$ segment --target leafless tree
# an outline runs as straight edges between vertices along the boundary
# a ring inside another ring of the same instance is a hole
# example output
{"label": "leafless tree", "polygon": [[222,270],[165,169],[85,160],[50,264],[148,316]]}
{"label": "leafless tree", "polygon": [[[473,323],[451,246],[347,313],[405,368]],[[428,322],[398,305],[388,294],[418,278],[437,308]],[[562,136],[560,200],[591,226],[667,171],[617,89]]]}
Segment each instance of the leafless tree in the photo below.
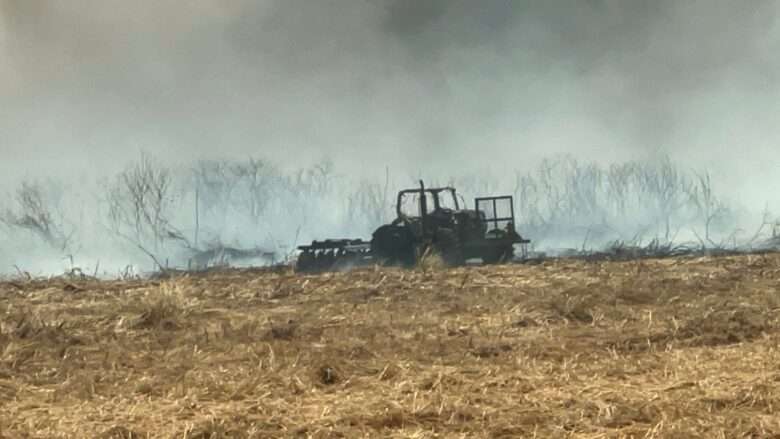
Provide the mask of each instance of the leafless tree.
{"label": "leafless tree", "polygon": [[243,211],[255,227],[259,223],[264,215],[273,195],[273,192],[278,189],[280,177],[275,167],[267,161],[251,158],[244,162],[234,164],[231,168],[236,183],[241,186],[243,195],[239,201],[238,206],[239,210]]}
{"label": "leafless tree", "polygon": [[171,192],[172,177],[169,169],[156,163],[147,154],[142,154],[140,159],[121,172],[107,190],[108,216],[111,229],[116,235],[128,240],[138,248],[152,258],[159,267],[163,268],[156,256],[166,242],[175,241],[189,247],[189,242],[170,220],[173,207]]}
{"label": "leafless tree", "polygon": [[296,183],[299,188],[306,188],[308,193],[314,195],[324,195],[331,192],[334,179],[334,164],[332,160],[324,158],[321,162],[299,172]]}
{"label": "leafless tree", "polygon": [[690,196],[691,201],[696,205],[700,216],[704,224],[704,235],[701,239],[703,245],[710,245],[714,247],[719,247],[723,244],[718,244],[712,239],[711,230],[714,223],[720,220],[728,214],[728,210],[722,201],[717,198],[713,191],[710,174],[707,172],[696,174],[696,179],[695,184],[691,187]]}
{"label": "leafless tree", "polygon": [[29,231],[40,238],[47,244],[60,251],[66,251],[70,247],[73,230],[68,230],[64,217],[54,201],[45,197],[43,186],[37,182],[23,181],[17,189],[13,198],[13,208],[8,208],[0,214],[0,221],[8,227]]}
{"label": "leafless tree", "polygon": [[390,176],[389,169],[386,169],[384,182],[381,184],[376,182],[364,181],[358,184],[356,189],[348,193],[347,216],[351,222],[362,224],[370,228],[374,228],[389,221],[393,216],[393,206],[395,201],[391,200],[390,187]]}
{"label": "leafless tree", "polygon": [[689,202],[690,180],[684,176],[667,156],[653,166],[645,166],[640,174],[640,189],[650,196],[662,222],[665,229],[665,237],[668,241],[671,236],[671,225],[673,214]]}
{"label": "leafless tree", "polygon": [[516,172],[514,190],[519,228],[539,240],[550,238],[558,241],[563,237],[588,234],[588,241],[594,242],[606,239],[635,239],[646,234],[665,243],[675,239],[679,230],[703,220],[705,224],[705,235],[711,240],[715,225],[723,223],[730,212],[715,195],[707,176],[700,176],[683,170],[667,156],[653,162],[629,162],[605,167],[592,163],[581,163],[570,156],[544,159],[532,172]]}
{"label": "leafless tree", "polygon": [[203,208],[204,214],[210,214],[216,212],[225,213],[230,205],[233,192],[237,186],[237,178],[233,170],[234,166],[231,162],[223,161],[207,160],[209,161],[199,161],[193,169],[194,181],[198,194],[200,204]]}

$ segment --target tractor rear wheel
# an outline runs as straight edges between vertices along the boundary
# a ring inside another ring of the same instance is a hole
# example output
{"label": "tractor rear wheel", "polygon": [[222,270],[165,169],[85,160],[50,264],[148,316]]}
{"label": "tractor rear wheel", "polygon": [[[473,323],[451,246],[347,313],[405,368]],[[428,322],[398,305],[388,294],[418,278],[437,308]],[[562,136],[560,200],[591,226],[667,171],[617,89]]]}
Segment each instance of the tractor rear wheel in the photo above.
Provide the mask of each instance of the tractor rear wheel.
{"label": "tractor rear wheel", "polygon": [[377,261],[384,265],[393,265],[410,266],[414,265],[415,259],[415,239],[408,227],[401,225],[385,225],[378,228],[373,234],[371,244],[371,251]]}

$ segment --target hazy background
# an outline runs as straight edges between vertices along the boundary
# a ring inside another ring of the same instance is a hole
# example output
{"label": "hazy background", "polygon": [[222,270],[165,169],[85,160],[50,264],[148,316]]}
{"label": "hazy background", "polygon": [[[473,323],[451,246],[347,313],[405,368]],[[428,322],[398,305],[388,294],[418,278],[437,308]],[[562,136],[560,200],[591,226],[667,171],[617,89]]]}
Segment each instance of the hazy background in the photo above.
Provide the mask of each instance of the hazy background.
{"label": "hazy background", "polygon": [[202,158],[267,158],[290,170],[330,158],[339,174],[361,178],[382,174],[387,166],[397,175],[435,175],[438,179],[466,173],[507,174],[535,166],[542,158],[562,154],[605,163],[655,159],[666,154],[684,169],[711,170],[716,188],[732,202],[758,212],[766,205],[780,207],[780,168],[777,139],[780,116],[778,1],[502,0],[162,0],[129,2],[125,0],[0,0],[0,192],[10,192],[19,178],[52,175],[86,183],[119,170],[145,150],[168,164],[181,166]]}

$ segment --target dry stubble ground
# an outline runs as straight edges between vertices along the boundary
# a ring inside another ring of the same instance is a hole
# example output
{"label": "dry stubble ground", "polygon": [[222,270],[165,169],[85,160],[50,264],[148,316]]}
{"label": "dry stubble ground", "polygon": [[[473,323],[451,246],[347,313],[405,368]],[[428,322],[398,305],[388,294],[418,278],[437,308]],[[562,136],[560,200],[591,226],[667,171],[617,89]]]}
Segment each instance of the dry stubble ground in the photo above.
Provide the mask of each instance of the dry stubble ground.
{"label": "dry stubble ground", "polygon": [[159,281],[102,282],[89,280],[9,281],[0,284],[0,436],[7,438],[93,437],[97,438],[350,437],[780,437],[780,420],[773,412],[780,404],[779,321],[780,255],[624,262],[552,261],[533,266],[472,267],[459,269],[373,270],[307,276],[261,271],[230,271]]}

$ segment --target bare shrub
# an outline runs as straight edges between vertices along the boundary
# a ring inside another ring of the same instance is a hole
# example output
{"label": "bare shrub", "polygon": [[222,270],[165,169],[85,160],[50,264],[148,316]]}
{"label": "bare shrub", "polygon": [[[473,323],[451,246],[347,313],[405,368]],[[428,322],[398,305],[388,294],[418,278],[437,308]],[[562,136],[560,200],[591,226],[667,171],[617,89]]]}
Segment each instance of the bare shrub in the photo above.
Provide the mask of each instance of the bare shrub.
{"label": "bare shrub", "polygon": [[383,185],[377,182],[361,181],[353,191],[348,195],[347,210],[346,214],[350,222],[354,224],[365,225],[369,230],[387,222],[394,217],[394,208],[395,200],[391,193],[389,168],[387,168]]}
{"label": "bare shrub", "polygon": [[167,268],[160,261],[160,254],[167,242],[175,242],[186,247],[190,247],[189,241],[172,223],[174,205],[171,191],[172,177],[169,169],[154,162],[150,156],[142,154],[140,159],[121,172],[107,189],[108,217],[111,232],[128,241],[152,259],[161,271]]}
{"label": "bare shrub", "polygon": [[638,246],[644,236],[665,243],[674,242],[681,228],[696,229],[700,223],[704,229],[704,237],[700,240],[708,246],[717,246],[713,234],[715,230],[723,230],[732,218],[729,209],[715,193],[708,173],[699,174],[682,171],[668,156],[652,162],[630,162],[603,167],[593,163],[581,163],[569,156],[543,160],[534,172],[516,173],[514,192],[520,229],[536,241],[549,241],[571,240],[578,236],[582,239],[603,245],[610,242],[627,240]]}
{"label": "bare shrub", "polygon": [[729,215],[729,210],[725,205],[715,194],[713,190],[710,174],[707,172],[696,175],[696,179],[690,191],[690,198],[697,208],[700,218],[703,223],[704,232],[704,236],[698,238],[703,246],[724,247],[724,243],[716,243],[712,237],[712,228]]}
{"label": "bare shrub", "polygon": [[203,226],[204,240],[211,243],[210,247],[226,247],[233,239],[226,233],[232,230],[249,227],[256,229],[260,227],[270,230],[278,228],[279,223],[297,217],[301,223],[316,210],[316,201],[332,195],[335,189],[332,185],[333,164],[327,161],[311,168],[305,168],[289,173],[282,172],[273,162],[249,157],[246,161],[235,162],[227,161],[200,161],[193,171],[195,188],[202,217],[197,219],[198,224]]}
{"label": "bare shrub", "polygon": [[114,184],[108,188],[109,216],[110,224],[118,234],[126,235],[130,234],[136,242],[141,243],[152,242],[155,250],[167,239],[175,235],[169,221],[171,175],[168,169],[154,163],[148,155],[143,154],[139,161],[131,165],[118,175]]}
{"label": "bare shrub", "polygon": [[266,161],[251,158],[245,162],[235,164],[232,169],[236,179],[243,189],[242,197],[238,200],[237,207],[240,210],[245,212],[245,214],[254,225],[258,224],[266,212],[267,207],[271,200],[273,192],[278,187],[277,183],[280,177],[275,167]]}
{"label": "bare shrub", "polygon": [[54,200],[46,196],[44,186],[38,182],[22,181],[14,194],[13,203],[14,207],[6,210],[0,214],[0,222],[10,228],[25,230],[33,234],[50,246],[59,251],[65,251],[70,247],[73,230],[66,223],[64,216]]}
{"label": "bare shrub", "polygon": [[204,214],[208,215],[220,212],[224,214],[230,205],[234,189],[238,186],[232,164],[227,161],[221,161],[209,160],[207,161],[199,161],[193,169],[194,183],[197,189],[197,195],[203,210]]}

